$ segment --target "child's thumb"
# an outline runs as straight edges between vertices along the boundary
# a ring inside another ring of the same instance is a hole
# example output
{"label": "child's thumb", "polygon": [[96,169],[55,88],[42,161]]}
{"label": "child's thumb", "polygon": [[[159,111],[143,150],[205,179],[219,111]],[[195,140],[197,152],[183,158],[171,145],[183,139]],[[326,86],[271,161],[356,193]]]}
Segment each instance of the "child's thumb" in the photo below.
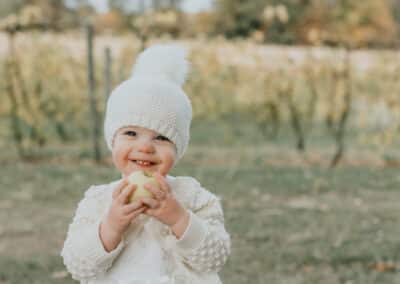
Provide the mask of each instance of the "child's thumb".
{"label": "child's thumb", "polygon": [[130,197],[133,193],[137,186],[134,184],[128,184],[130,185],[126,186],[120,195],[120,198],[122,202],[123,203],[125,204],[130,201],[129,200]]}

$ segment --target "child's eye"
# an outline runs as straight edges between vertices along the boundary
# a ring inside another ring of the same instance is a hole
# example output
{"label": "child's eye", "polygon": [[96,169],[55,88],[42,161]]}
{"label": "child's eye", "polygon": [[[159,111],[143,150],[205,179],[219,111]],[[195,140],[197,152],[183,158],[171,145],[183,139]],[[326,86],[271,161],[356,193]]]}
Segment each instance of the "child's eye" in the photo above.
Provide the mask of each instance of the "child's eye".
{"label": "child's eye", "polygon": [[166,141],[170,141],[168,138],[162,135],[160,135],[156,137],[157,140]]}
{"label": "child's eye", "polygon": [[136,132],[134,131],[127,131],[123,133],[125,134],[123,135],[132,136],[136,136]]}

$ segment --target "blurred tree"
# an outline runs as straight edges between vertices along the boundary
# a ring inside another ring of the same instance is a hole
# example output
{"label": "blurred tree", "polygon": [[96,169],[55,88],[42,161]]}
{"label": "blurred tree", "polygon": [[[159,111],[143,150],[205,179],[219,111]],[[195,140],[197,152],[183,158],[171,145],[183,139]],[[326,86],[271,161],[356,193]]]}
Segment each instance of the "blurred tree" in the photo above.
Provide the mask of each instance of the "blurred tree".
{"label": "blurred tree", "polygon": [[[147,25],[153,26],[148,30],[149,35],[167,32],[176,36],[182,34],[182,29],[185,35],[195,35],[200,30],[206,30],[208,35],[223,34],[229,37],[246,37],[250,36],[257,42],[274,42],[288,44],[296,43],[305,44],[324,44],[333,45],[350,44],[356,47],[367,46],[393,46],[400,33],[400,0],[366,0],[362,1],[356,0],[254,0],[250,1],[240,0],[214,0],[214,10],[201,15],[198,20],[192,15],[184,15],[181,10],[182,0],[138,0],[134,1],[116,0],[107,0],[111,13],[105,17],[101,16],[96,27],[106,28],[111,23],[112,28],[121,31],[129,29],[134,30],[137,18],[147,13]],[[32,5],[39,6],[44,13],[48,27],[55,30],[62,30],[66,28],[78,28],[87,18],[95,15],[96,11],[89,0],[22,0],[8,1],[2,0],[0,4],[0,17],[5,17],[10,14],[18,13],[25,5]],[[207,22],[206,28],[198,27],[202,22]],[[161,19],[161,27],[153,24]],[[176,18],[177,22],[172,26],[172,18]],[[160,16],[159,12],[166,15]]]}
{"label": "blurred tree", "polygon": [[[108,6],[110,10],[115,10],[123,13],[126,9],[126,1],[122,0],[108,0]],[[140,2],[144,2],[145,1],[141,0]]]}
{"label": "blurred tree", "polygon": [[94,7],[86,0],[77,0],[77,5],[72,9],[64,10],[61,17],[59,24],[63,29],[72,28],[79,28],[87,24],[88,20],[95,17],[96,11]]}
{"label": "blurred tree", "polygon": [[[396,0],[391,0],[392,12],[395,22],[396,20],[397,32],[397,41],[399,41],[400,33],[400,1]],[[399,42],[396,42],[397,46],[399,46],[400,44]]]}
{"label": "blurred tree", "polygon": [[272,1],[258,0],[251,1],[235,0],[217,0],[215,6],[216,4],[217,19],[216,28],[218,33],[222,33],[229,37],[240,36],[248,36],[252,30],[259,28],[261,26],[261,22],[259,19],[260,11],[262,11],[264,7],[266,2],[271,2]]}
{"label": "blurred tree", "polygon": [[161,3],[161,1],[159,0],[152,0],[152,8],[157,11],[158,10],[160,10],[162,6]]}
{"label": "blurred tree", "polygon": [[103,32],[108,30],[117,31],[122,31],[127,29],[127,21],[128,21],[127,17],[120,13],[119,11],[115,10],[110,10],[109,12],[100,14],[96,16],[95,23],[95,27],[97,32]]}
{"label": "blurred tree", "polygon": [[215,31],[216,23],[217,19],[215,13],[209,12],[203,11],[205,12],[200,12],[195,14],[191,14],[190,16],[186,15],[184,18],[185,23],[182,27],[181,25],[182,35],[192,37],[201,36],[210,36],[215,35]]}
{"label": "blurred tree", "polygon": [[180,11],[181,9],[182,0],[169,0],[165,1],[166,3],[166,7],[169,9],[177,11]]}
{"label": "blurred tree", "polygon": [[14,1],[0,1],[0,17],[4,17],[8,15],[12,15],[19,17],[20,12],[25,7],[38,7],[44,16],[45,18],[46,26],[51,29],[59,31],[69,27],[75,28],[80,25],[80,20],[84,17],[95,12],[93,7],[89,4],[88,0],[18,0]]}
{"label": "blurred tree", "polygon": [[129,30],[135,32],[142,42],[144,47],[148,38],[155,35],[168,34],[176,36],[180,33],[184,26],[182,23],[183,17],[182,13],[180,11],[180,6],[181,0],[170,0],[166,1],[156,0],[142,0],[133,2],[117,0],[108,0],[110,11],[107,15],[103,15],[99,17],[99,26],[103,26],[112,23],[112,27],[108,27],[113,29],[117,28],[118,31]]}
{"label": "blurred tree", "polygon": [[15,0],[13,1],[0,1],[0,18],[4,17],[10,14],[15,13],[25,4],[25,1],[23,0]]}
{"label": "blurred tree", "polygon": [[362,46],[391,45],[394,40],[397,29],[395,19],[400,18],[400,0],[366,0],[362,1],[354,0],[256,0],[252,1],[234,0],[216,0],[217,22],[215,28],[218,33],[222,33],[229,37],[253,35],[257,32],[257,39],[263,34],[262,40],[283,43],[324,43],[336,45],[345,43],[355,46]]}
{"label": "blurred tree", "polygon": [[400,24],[400,1],[396,0],[391,0],[392,12],[393,10],[394,17],[399,24]]}
{"label": "blurred tree", "polygon": [[350,45],[356,47],[376,45],[388,45],[392,44],[396,30],[396,24],[391,10],[392,6],[391,0],[380,0],[382,1],[368,0],[361,1],[353,0],[311,0],[307,1],[300,1],[302,6],[288,6],[291,20],[290,27],[296,36],[297,42],[304,43],[323,43],[333,45]]}
{"label": "blurred tree", "polygon": [[72,7],[76,10],[80,10],[79,9],[91,6],[89,0],[64,0],[64,3],[68,3],[67,7]]}
{"label": "blurred tree", "polygon": [[21,2],[23,2],[23,6],[29,5],[33,5],[39,7],[43,11],[46,16],[46,23],[47,21],[49,27],[57,30],[61,28],[60,23],[63,13],[68,9],[65,5],[65,1],[63,0],[25,0]]}
{"label": "blurred tree", "polygon": [[342,43],[356,47],[382,45],[388,45],[392,43],[396,32],[396,25],[391,10],[391,6],[389,0],[374,1],[376,0],[365,0],[361,2],[355,0],[349,1],[339,0],[331,11],[331,20],[326,34],[325,39],[335,44]]}
{"label": "blurred tree", "polygon": [[93,16],[96,12],[94,8],[91,4],[89,0],[30,0],[38,4],[45,13],[49,23],[49,28],[54,30],[61,31],[68,29],[80,28],[87,20],[88,18]]}
{"label": "blurred tree", "polygon": [[158,11],[167,9],[180,10],[181,5],[183,0],[143,0],[135,1],[113,0],[108,0],[108,4],[109,8],[114,10],[118,10],[127,14],[131,13],[132,11],[139,12],[139,13],[148,10]]}

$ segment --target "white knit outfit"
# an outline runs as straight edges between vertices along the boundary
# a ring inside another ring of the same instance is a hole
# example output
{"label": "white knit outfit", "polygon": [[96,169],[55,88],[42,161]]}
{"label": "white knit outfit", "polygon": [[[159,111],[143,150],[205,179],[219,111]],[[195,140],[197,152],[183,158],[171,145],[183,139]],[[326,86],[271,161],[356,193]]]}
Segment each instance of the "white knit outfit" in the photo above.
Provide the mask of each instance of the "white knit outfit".
{"label": "white knit outfit", "polygon": [[132,223],[117,248],[110,252],[106,252],[99,237],[99,225],[107,213],[112,201],[112,193],[119,181],[104,185],[90,187],[85,194],[84,199],[80,202],[73,220],[69,227],[68,233],[61,253],[64,263],[74,279],[87,284],[194,284],[221,284],[218,273],[226,261],[230,251],[230,235],[225,231],[223,214],[219,198],[202,187],[195,179],[188,177],[177,177],[167,176],[167,180],[175,197],[190,214],[189,225],[180,239],[176,238],[168,227],[156,219],[143,214]]}

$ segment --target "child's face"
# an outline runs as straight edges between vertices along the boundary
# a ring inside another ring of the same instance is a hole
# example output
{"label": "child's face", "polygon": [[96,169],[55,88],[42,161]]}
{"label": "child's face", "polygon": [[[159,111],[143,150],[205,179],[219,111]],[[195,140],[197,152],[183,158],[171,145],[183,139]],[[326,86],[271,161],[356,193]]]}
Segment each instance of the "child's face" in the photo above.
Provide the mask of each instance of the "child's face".
{"label": "child's face", "polygon": [[137,170],[144,170],[152,172],[159,172],[160,174],[165,176],[173,167],[176,156],[176,148],[174,144],[164,136],[152,130],[145,128],[133,126],[129,126],[118,130],[114,139],[112,154],[114,164],[124,177]]}

